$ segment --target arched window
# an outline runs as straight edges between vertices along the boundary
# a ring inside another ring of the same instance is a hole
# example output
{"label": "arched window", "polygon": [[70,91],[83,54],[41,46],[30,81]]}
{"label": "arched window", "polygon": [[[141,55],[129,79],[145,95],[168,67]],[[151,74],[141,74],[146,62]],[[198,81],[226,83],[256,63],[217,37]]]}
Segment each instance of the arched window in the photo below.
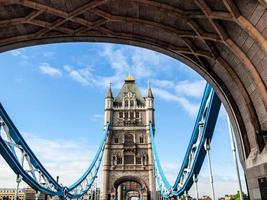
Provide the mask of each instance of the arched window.
{"label": "arched window", "polygon": [[140,143],[144,143],[144,138],[141,136],[139,139]]}
{"label": "arched window", "polygon": [[117,156],[113,155],[112,160],[112,165],[116,165],[116,157]]}
{"label": "arched window", "polygon": [[130,107],[134,107],[134,101],[132,100],[130,100]]}
{"label": "arched window", "polygon": [[122,164],[122,157],[118,156],[117,159],[117,164]]}
{"label": "arched window", "polygon": [[117,137],[115,137],[114,142],[115,144],[119,143],[119,138]]}
{"label": "arched window", "polygon": [[125,102],[125,107],[128,107],[128,100],[125,100],[124,104]]}
{"label": "arched window", "polygon": [[136,159],[136,164],[142,164],[142,160],[141,157],[137,156]]}
{"label": "arched window", "polygon": [[148,159],[146,154],[143,154],[143,165],[146,165],[147,163],[147,159]]}
{"label": "arched window", "polygon": [[130,112],[130,119],[134,119],[134,112]]}

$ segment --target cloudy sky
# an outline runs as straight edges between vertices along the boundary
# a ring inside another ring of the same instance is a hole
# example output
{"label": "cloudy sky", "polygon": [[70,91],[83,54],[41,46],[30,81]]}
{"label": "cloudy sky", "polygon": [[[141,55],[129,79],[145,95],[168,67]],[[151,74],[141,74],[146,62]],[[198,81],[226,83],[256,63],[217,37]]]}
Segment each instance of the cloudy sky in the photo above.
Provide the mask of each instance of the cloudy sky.
{"label": "cloudy sky", "polygon": [[[142,92],[146,91],[148,79],[150,80],[155,98],[156,138],[155,137],[158,152],[164,171],[172,184],[175,180],[185,152],[193,127],[199,105],[206,82],[198,74],[182,63],[159,53],[140,48],[122,45],[93,43],[67,43],[61,44],[45,45],[14,50],[0,54],[1,65],[0,82],[1,87],[0,100],[6,109],[11,118],[39,159],[53,176],[60,176],[60,181],[65,185],[70,185],[85,171],[100,144],[103,126],[104,98],[110,81],[112,82],[113,92],[116,96],[128,73],[133,75]],[[211,148],[211,155],[214,177],[216,197],[226,194],[234,193],[238,190],[231,149],[225,111],[222,107],[218,120]],[[0,156],[0,187],[15,187],[15,175]],[[210,189],[208,176],[207,161],[205,161],[199,179],[199,187],[202,195],[210,193]],[[194,190],[189,192],[194,196]]]}

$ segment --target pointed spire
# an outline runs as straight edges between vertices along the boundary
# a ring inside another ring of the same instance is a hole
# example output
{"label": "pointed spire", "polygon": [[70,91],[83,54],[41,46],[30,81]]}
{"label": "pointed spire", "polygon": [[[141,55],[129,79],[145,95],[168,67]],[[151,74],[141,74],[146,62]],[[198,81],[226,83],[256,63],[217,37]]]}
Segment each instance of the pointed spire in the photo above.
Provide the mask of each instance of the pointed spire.
{"label": "pointed spire", "polygon": [[106,98],[113,98],[112,89],[112,84],[110,80],[108,92],[107,93]]}
{"label": "pointed spire", "polygon": [[125,80],[125,82],[135,82],[135,80],[133,76],[129,73]]}
{"label": "pointed spire", "polygon": [[148,88],[147,93],[147,97],[154,98],[153,95],[151,87],[151,83],[152,82],[148,81]]}

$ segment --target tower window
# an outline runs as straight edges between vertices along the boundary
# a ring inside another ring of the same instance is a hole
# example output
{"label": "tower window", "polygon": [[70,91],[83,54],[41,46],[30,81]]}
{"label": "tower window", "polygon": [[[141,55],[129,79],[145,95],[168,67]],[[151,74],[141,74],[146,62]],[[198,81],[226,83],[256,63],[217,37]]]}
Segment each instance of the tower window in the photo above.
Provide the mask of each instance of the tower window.
{"label": "tower window", "polygon": [[124,164],[134,164],[134,155],[125,155],[124,158]]}
{"label": "tower window", "polygon": [[141,164],[141,157],[136,157],[136,164]]}
{"label": "tower window", "polygon": [[140,139],[140,143],[144,143],[144,138],[142,137],[138,138]]}
{"label": "tower window", "polygon": [[114,141],[115,143],[119,143],[119,141],[118,137],[115,137]]}
{"label": "tower window", "polygon": [[134,101],[132,99],[130,102],[130,107],[133,107],[134,105]]}
{"label": "tower window", "polygon": [[139,118],[139,112],[136,112],[136,118]]}
{"label": "tower window", "polygon": [[125,100],[125,107],[128,107],[128,100]]}
{"label": "tower window", "polygon": [[125,112],[125,119],[128,119],[128,112]]}
{"label": "tower window", "polygon": [[130,119],[134,119],[134,113],[132,112],[130,112]]}
{"label": "tower window", "polygon": [[133,135],[129,134],[127,134],[126,133],[125,138],[124,144],[127,146],[133,145],[134,143],[134,139]]}
{"label": "tower window", "polygon": [[113,156],[112,159],[112,164],[111,162],[112,165],[116,165],[116,156]]}
{"label": "tower window", "polygon": [[117,159],[117,164],[122,164],[122,157],[118,156]]}
{"label": "tower window", "polygon": [[119,118],[123,118],[123,112],[119,112]]}

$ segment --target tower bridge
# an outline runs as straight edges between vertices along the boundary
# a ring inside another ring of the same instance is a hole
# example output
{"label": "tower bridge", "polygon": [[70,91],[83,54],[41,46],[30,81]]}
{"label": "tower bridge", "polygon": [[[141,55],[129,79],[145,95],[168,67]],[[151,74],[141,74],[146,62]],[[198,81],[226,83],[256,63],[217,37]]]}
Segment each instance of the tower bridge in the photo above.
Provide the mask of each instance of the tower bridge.
{"label": "tower bridge", "polygon": [[[161,194],[167,198],[171,195],[180,196],[190,188],[192,184],[197,185],[197,175],[201,168],[204,156],[209,154],[212,131],[215,125],[217,102],[218,96],[226,109],[232,125],[231,129],[236,139],[240,160],[246,176],[250,199],[256,200],[266,198],[265,188],[267,172],[266,140],[267,124],[267,93],[266,89],[267,81],[266,59],[267,51],[267,37],[266,28],[267,4],[266,0],[173,0],[168,1],[152,0],[77,0],[73,1],[9,0],[0,0],[0,52],[27,46],[34,45],[61,42],[87,41],[110,42],[134,45],[154,50],[163,53],[183,62],[196,71],[209,82],[213,89],[209,85],[206,89],[189,145],[175,184],[171,187],[162,172],[153,142],[153,136],[151,140],[154,168],[154,172],[159,183]],[[107,139],[113,137],[109,135],[110,124],[106,122],[103,140],[92,164],[81,178],[71,186],[65,187],[60,186],[39,161],[20,134],[2,106],[0,106],[1,124],[0,152],[17,176],[18,183],[22,179],[37,191],[44,193],[62,198],[80,198],[91,189],[101,162]],[[124,120],[125,125],[130,128],[131,120]],[[120,158],[116,157],[112,161],[120,163]],[[149,132],[153,132],[153,120]],[[114,114],[117,108],[113,104]],[[25,162],[29,169],[24,169]],[[104,162],[109,157],[105,155]],[[118,169],[118,163],[113,169]],[[113,190],[113,196],[117,192]]]}
{"label": "tower bridge", "polygon": [[103,166],[103,182],[102,189],[103,195],[102,200],[114,199],[117,194],[119,200],[126,199],[127,194],[126,191],[132,192],[134,194],[138,193],[139,197],[145,200],[150,199],[156,199],[156,195],[155,180],[153,162],[151,141],[149,131],[149,125],[150,121],[155,127],[154,120],[154,100],[151,88],[148,88],[147,95],[143,97],[137,86],[133,77],[130,74],[125,80],[125,82],[118,95],[115,98],[110,87],[105,100],[105,117],[104,122],[110,122],[110,133],[105,148],[105,152]]}
{"label": "tower bridge", "polygon": [[[83,199],[84,195],[97,196],[94,185],[99,174],[101,164],[103,159],[102,182],[100,190],[102,200],[123,200],[130,199],[151,200],[177,198],[187,193],[193,184],[197,185],[197,178],[200,171],[206,154],[210,160],[209,153],[209,146],[212,138],[221,103],[218,97],[213,90],[210,85],[206,86],[193,131],[183,162],[179,171],[174,185],[171,185],[163,172],[157,152],[154,140],[155,134],[154,101],[152,90],[149,85],[147,90],[147,94],[143,97],[133,77],[130,74],[125,80],[124,84],[120,90],[118,95],[114,97],[111,86],[110,87],[105,98],[104,129],[103,139],[93,160],[88,168],[81,177],[70,186],[64,186],[59,184],[49,173],[43,166],[24,140],[20,133],[7,114],[2,105],[0,105],[0,152],[3,157],[12,170],[17,174],[17,188],[15,198],[17,197],[21,181],[25,182],[36,191],[36,200],[38,199],[41,193],[51,196],[56,196],[60,199]],[[213,181],[211,173],[211,185],[214,199]],[[198,189],[195,194],[198,195]]]}

